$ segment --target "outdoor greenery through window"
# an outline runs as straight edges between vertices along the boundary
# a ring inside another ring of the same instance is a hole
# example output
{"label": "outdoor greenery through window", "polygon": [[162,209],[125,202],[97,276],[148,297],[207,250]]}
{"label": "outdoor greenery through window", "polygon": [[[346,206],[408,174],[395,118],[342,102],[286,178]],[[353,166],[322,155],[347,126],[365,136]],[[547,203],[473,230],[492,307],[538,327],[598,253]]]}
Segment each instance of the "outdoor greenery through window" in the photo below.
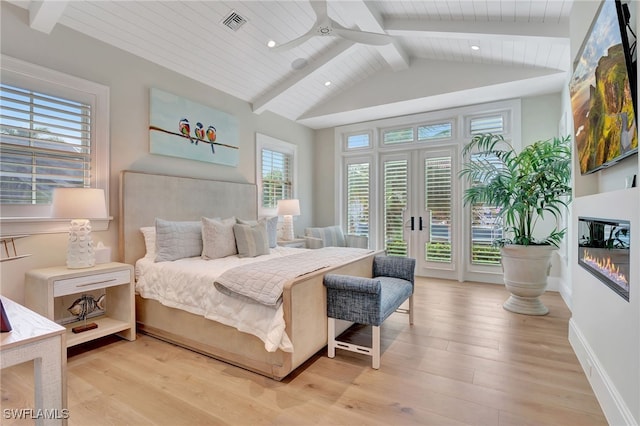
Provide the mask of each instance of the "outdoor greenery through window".
{"label": "outdoor greenery through window", "polygon": [[6,84],[0,84],[0,204],[47,204],[51,202],[52,190],[56,187],[89,187],[91,183],[91,135],[92,113],[90,105]]}
{"label": "outdoor greenery through window", "polygon": [[279,151],[263,148],[261,152],[262,162],[262,207],[267,208],[276,208],[278,200],[293,198],[293,190],[292,155]]}

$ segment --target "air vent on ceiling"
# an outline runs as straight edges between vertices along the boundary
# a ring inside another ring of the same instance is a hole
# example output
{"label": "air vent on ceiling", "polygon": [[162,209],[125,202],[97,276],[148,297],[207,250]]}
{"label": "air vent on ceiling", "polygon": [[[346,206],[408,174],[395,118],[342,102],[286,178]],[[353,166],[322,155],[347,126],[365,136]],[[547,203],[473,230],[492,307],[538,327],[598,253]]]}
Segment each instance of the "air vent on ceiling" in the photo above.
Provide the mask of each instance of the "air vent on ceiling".
{"label": "air vent on ceiling", "polygon": [[236,31],[243,25],[248,21],[241,16],[233,9],[224,19],[222,23],[229,28],[234,31]]}

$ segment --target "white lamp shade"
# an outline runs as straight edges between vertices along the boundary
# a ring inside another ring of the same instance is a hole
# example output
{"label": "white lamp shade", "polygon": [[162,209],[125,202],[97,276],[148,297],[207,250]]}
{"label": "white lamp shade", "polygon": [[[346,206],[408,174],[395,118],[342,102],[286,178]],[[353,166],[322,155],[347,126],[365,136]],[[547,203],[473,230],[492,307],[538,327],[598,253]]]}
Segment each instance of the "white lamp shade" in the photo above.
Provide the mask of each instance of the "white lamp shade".
{"label": "white lamp shade", "polygon": [[292,216],[296,216],[300,215],[300,205],[298,199],[287,199],[285,200],[278,200],[277,205],[277,214],[283,216],[289,215]]}
{"label": "white lamp shade", "polygon": [[87,188],[55,188],[53,194],[52,213],[52,217],[73,219],[76,218],[82,219],[101,218],[106,218],[107,214],[104,191],[103,189]]}

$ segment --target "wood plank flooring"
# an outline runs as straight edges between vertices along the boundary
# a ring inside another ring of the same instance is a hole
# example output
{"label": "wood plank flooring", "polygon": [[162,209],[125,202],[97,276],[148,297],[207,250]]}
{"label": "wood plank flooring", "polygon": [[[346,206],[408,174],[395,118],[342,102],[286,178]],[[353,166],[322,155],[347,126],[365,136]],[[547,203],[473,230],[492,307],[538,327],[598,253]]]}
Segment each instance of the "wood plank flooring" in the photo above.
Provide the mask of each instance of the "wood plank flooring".
{"label": "wood plank flooring", "polygon": [[[382,354],[380,371],[371,369],[370,357],[338,350],[335,359],[328,359],[324,349],[282,382],[278,382],[141,334],[134,343],[112,338],[69,351],[68,366],[69,425],[272,425],[405,425],[607,425],[606,420],[567,339],[570,312],[558,294],[549,292],[542,296],[551,313],[543,317],[522,316],[505,311],[501,306],[507,295],[504,286],[453,282],[421,278],[416,281],[415,324],[409,327],[407,315],[393,314],[382,326]],[[33,408],[33,382],[32,365],[25,364],[1,370],[1,408]],[[361,327],[352,334],[355,339],[366,338],[371,330]],[[33,424],[3,417],[2,424]]]}

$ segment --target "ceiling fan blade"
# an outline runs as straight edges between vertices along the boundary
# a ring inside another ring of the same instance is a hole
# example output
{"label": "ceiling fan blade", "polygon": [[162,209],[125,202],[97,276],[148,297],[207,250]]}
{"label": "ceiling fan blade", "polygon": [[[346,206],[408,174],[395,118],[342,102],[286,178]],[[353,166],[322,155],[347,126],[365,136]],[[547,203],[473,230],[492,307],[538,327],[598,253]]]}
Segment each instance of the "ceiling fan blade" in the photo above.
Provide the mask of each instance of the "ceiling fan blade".
{"label": "ceiling fan blade", "polygon": [[343,28],[336,28],[334,25],[333,32],[334,34],[346,39],[359,43],[371,45],[384,45],[392,43],[393,39],[392,37],[386,34],[376,33],[354,30]]}
{"label": "ceiling fan blade", "polygon": [[327,7],[327,3],[326,0],[318,1],[313,0],[315,1],[310,1],[310,4],[316,15],[316,22],[320,22],[326,20],[328,17]]}
{"label": "ceiling fan blade", "polygon": [[276,52],[289,50],[305,42],[309,39],[315,35],[315,28],[312,28],[311,30],[299,37],[290,41],[274,47],[270,50]]}

